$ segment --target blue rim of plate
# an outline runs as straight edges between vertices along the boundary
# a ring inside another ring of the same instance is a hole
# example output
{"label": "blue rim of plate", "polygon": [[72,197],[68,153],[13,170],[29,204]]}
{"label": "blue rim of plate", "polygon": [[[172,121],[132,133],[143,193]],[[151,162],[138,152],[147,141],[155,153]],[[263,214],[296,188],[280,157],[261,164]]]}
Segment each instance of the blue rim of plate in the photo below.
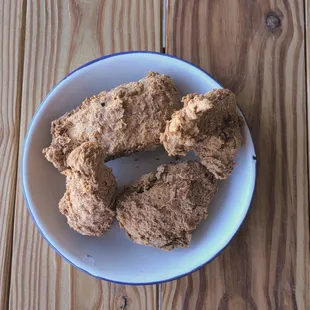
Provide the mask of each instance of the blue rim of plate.
{"label": "blue rim of plate", "polygon": [[[28,127],[23,146],[22,157],[21,172],[22,187],[23,195],[25,199],[27,207],[32,219],[40,233],[52,249],[61,257],[66,261],[79,270],[97,279],[102,280],[121,285],[133,285],[137,286],[144,285],[154,285],[173,281],[188,275],[198,270],[214,260],[219,255],[225,250],[236,235],[245,221],[248,215],[256,186],[257,180],[256,167],[255,170],[255,178],[253,191],[248,209],[241,223],[236,231],[224,247],[211,258],[202,264],[192,270],[172,278],[161,281],[137,283],[131,282],[122,282],[97,276],[74,264],[69,259],[59,252],[57,248],[51,243],[46,235],[42,232],[31,211],[26,193],[23,174],[24,175],[25,147],[29,137],[29,133],[37,114],[50,95],[61,83],[73,74],[82,69],[92,64],[109,58],[126,54],[155,54],[164,57],[172,58],[185,63],[199,70],[221,86],[224,87],[217,80],[208,73],[197,66],[187,61],[172,55],[157,52],[147,51],[129,51],[127,52],[123,52],[115,53],[100,57],[86,63],[80,66],[71,72],[56,84],[45,97],[36,111]],[[256,149],[251,132],[249,130],[254,149],[253,160],[257,163]],[[240,113],[241,112],[248,127],[249,128],[247,120],[239,106]]]}

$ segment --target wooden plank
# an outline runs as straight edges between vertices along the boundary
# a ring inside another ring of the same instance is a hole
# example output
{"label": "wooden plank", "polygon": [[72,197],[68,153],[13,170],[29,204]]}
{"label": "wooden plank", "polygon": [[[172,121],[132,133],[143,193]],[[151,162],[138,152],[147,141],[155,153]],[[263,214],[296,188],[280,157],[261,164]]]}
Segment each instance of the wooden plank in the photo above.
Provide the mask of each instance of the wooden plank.
{"label": "wooden plank", "polygon": [[310,124],[309,126],[310,118],[310,67],[310,2],[306,0],[304,0],[305,2],[305,29],[306,49],[306,69],[307,97],[307,112],[308,136],[308,171],[309,189],[309,193],[310,191],[310,175],[309,171],[310,163]]}
{"label": "wooden plank", "polygon": [[210,0],[168,0],[166,49],[168,53],[182,57],[200,66],[211,73],[225,86],[238,93],[239,104],[247,117],[256,145],[258,160],[258,175],[256,191],[250,212],[241,230],[227,249],[209,265],[197,272],[176,282],[169,283],[162,285],[162,309],[282,309],[309,309],[309,213],[307,159],[307,143],[304,23],[304,0],[271,1],[267,0],[214,1]]}
{"label": "wooden plank", "polygon": [[0,309],[5,309],[7,306],[9,294],[12,241],[13,229],[13,222],[15,195],[18,148],[20,109],[21,66],[22,44],[22,0],[14,0],[8,2],[3,0],[0,6],[0,36],[1,40],[0,53],[0,159],[1,163],[0,172],[0,254]]}
{"label": "wooden plank", "polygon": [[[92,59],[108,53],[126,50],[141,49],[159,51],[161,46],[160,25],[160,0],[149,1],[141,0],[121,1],[123,0],[89,1],[78,0],[74,1],[48,1],[34,0],[27,2],[26,24],[21,119],[20,146],[22,145],[28,124],[41,101],[53,85],[69,72],[78,66]],[[10,309],[31,309],[117,309],[124,308],[126,303],[126,309],[155,309],[157,305],[156,286],[139,287],[135,288],[110,284],[93,278],[84,274],[70,266],[53,251],[42,238],[30,218],[22,195],[20,186],[18,186],[16,198],[11,286],[10,295]]]}

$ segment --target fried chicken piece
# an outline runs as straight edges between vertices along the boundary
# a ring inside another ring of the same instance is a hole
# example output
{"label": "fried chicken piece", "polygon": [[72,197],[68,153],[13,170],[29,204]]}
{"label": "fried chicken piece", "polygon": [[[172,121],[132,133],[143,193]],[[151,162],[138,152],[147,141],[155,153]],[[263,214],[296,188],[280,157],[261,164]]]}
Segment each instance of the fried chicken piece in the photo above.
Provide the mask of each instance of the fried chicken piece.
{"label": "fried chicken piece", "polygon": [[104,164],[104,152],[99,146],[91,142],[85,142],[71,152],[67,161],[69,168],[62,172],[66,177],[66,191],[59,204],[60,212],[67,217],[67,221],[70,227],[83,235],[94,236],[101,236],[109,229],[115,217],[115,200],[117,185],[116,180],[111,169]]}
{"label": "fried chicken piece", "polygon": [[95,142],[102,148],[108,159],[115,158],[139,151],[154,150],[160,143],[160,133],[164,130],[166,121],[170,119],[173,112],[179,108],[179,95],[171,80],[168,76],[152,72],[138,82],[133,82],[121,85],[109,91],[104,91],[95,96],[85,100],[79,107],[56,120],[52,122],[51,130],[52,136],[52,141],[51,145],[43,150],[43,152],[48,160],[52,162],[57,169],[61,171],[67,168],[66,160],[71,151],[84,142],[91,141]]}
{"label": "fried chicken piece", "polygon": [[185,155],[187,151],[192,151],[201,159],[201,163],[218,179],[226,179],[232,172],[234,165],[234,159],[238,150],[242,143],[242,136],[241,129],[243,126],[243,119],[237,113],[236,97],[230,90],[224,89],[215,89],[203,95],[194,94],[190,94],[182,98],[184,105],[182,109],[174,113],[171,120],[167,121],[165,131],[161,135],[161,141],[170,156]]}
{"label": "fried chicken piece", "polygon": [[181,163],[158,166],[157,173],[150,173],[145,175],[133,185],[126,189],[117,200],[117,218],[121,227],[125,229],[126,233],[134,242],[159,248],[166,250],[171,250],[175,248],[183,248],[189,245],[193,232],[201,221],[207,218],[208,212],[208,206],[215,194],[217,189],[217,181],[211,173],[202,165],[199,162],[190,161]]}

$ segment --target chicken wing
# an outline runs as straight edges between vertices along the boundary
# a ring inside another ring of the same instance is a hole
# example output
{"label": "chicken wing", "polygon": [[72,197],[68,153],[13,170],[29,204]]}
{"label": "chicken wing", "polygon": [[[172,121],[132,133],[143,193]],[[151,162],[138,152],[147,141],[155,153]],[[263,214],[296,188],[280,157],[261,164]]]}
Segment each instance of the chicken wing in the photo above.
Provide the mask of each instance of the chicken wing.
{"label": "chicken wing", "polygon": [[67,159],[68,168],[62,172],[66,177],[66,191],[59,204],[60,212],[67,217],[67,221],[70,227],[71,227],[81,234],[91,236],[101,236],[111,225],[115,217],[115,200],[117,185],[116,180],[111,169],[104,164],[104,158],[102,149],[94,143],[90,142],[85,142],[71,152]]}
{"label": "chicken wing", "polygon": [[226,89],[215,89],[203,95],[194,94],[190,94],[182,98],[184,104],[183,108],[173,114],[171,120],[167,121],[165,131],[161,135],[161,141],[170,156],[181,155],[186,155],[187,151],[192,151],[200,158],[203,165],[219,179],[226,179],[232,172],[234,165],[234,159],[238,150],[242,143],[242,136],[241,129],[243,125],[243,119],[237,114],[236,105],[236,96],[230,91]]}
{"label": "chicken wing", "polygon": [[105,154],[106,160],[118,157],[139,151],[154,150],[160,143],[160,133],[164,130],[166,121],[170,119],[173,112],[179,108],[179,94],[169,77],[152,72],[138,82],[133,82],[121,85],[109,91],[104,91],[97,95],[85,100],[79,107],[56,120],[52,122],[51,130],[52,136],[52,141],[51,145],[43,150],[43,152],[48,160],[52,162],[57,169],[61,171],[67,168],[66,160],[71,151],[84,142],[90,141],[95,142],[102,148]]}
{"label": "chicken wing", "polygon": [[117,218],[121,227],[125,229],[126,233],[134,242],[167,250],[186,247],[189,245],[193,232],[201,221],[207,218],[209,204],[216,192],[217,188],[217,181],[211,173],[202,165],[198,162],[183,162],[181,163],[165,165],[157,167],[157,173],[150,173],[145,175],[133,185],[126,189],[117,200]]}

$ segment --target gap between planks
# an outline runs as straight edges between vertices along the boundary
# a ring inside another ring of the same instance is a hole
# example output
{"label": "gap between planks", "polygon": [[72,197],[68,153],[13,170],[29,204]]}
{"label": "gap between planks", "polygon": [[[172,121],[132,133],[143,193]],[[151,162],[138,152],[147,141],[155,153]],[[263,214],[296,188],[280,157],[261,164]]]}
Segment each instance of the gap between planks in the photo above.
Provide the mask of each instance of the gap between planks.
{"label": "gap between planks", "polygon": [[[167,7],[168,3],[166,3],[170,0],[161,0],[161,11],[162,15],[161,32],[161,37],[162,45],[161,49],[162,53],[166,54],[166,37],[167,17]],[[160,283],[156,285],[157,308],[158,310],[162,310],[162,284]]]}
{"label": "gap between planks", "polygon": [[[304,21],[305,21],[304,25],[305,29],[304,33],[305,49],[305,64],[306,86],[305,88],[306,92],[306,108],[307,114],[306,112],[307,125],[306,123],[307,129],[307,143],[308,141],[307,157],[308,167],[307,165],[308,185],[308,200],[309,202],[310,194],[310,124],[309,126],[310,118],[310,110],[309,106],[310,102],[310,75],[309,77],[310,71],[310,27],[309,21],[310,15],[310,4],[308,0],[304,0]],[[309,226],[309,236],[310,234],[310,224]],[[309,213],[309,223],[310,221],[310,212]],[[309,205],[309,209],[310,211],[310,206]]]}
{"label": "gap between planks", "polygon": [[7,286],[7,292],[6,305],[6,309],[9,309],[10,299],[11,280],[12,268],[13,247],[14,235],[15,212],[16,200],[17,199],[16,195],[18,175],[19,169],[18,170],[19,163],[20,141],[20,133],[21,129],[20,125],[21,119],[21,105],[23,85],[24,63],[25,44],[26,22],[27,4],[27,0],[22,0],[21,11],[21,30],[18,47],[19,50],[17,70],[18,71],[17,80],[17,103],[18,107],[17,132],[17,146],[16,153],[17,151],[16,162],[15,180],[14,189],[14,194],[12,206],[12,227],[10,239],[8,253],[9,251],[8,262],[8,266],[9,274]]}

